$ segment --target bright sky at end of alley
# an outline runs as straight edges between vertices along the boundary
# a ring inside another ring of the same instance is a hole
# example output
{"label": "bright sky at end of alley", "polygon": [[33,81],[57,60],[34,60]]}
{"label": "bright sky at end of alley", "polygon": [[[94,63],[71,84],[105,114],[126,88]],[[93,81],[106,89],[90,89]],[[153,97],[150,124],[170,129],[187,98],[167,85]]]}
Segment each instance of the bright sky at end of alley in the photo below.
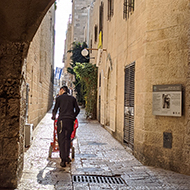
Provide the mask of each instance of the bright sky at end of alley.
{"label": "bright sky at end of alley", "polygon": [[64,65],[62,62],[64,51],[64,44],[66,36],[67,25],[69,17],[69,13],[70,15],[72,11],[72,5],[71,0],[57,0],[57,5],[55,21],[55,45],[54,62],[54,67],[63,67]]}

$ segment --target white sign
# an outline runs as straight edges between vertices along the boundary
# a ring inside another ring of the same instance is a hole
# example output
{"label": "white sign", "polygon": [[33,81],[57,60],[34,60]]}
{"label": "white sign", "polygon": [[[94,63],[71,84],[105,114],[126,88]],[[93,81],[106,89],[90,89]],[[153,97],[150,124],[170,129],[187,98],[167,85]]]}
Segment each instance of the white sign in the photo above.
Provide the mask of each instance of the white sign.
{"label": "white sign", "polygon": [[103,49],[98,49],[98,52],[96,66],[98,67],[100,65],[102,56]]}
{"label": "white sign", "polygon": [[153,115],[168,116],[181,116],[182,114],[182,85],[153,85],[153,100],[152,109]]}

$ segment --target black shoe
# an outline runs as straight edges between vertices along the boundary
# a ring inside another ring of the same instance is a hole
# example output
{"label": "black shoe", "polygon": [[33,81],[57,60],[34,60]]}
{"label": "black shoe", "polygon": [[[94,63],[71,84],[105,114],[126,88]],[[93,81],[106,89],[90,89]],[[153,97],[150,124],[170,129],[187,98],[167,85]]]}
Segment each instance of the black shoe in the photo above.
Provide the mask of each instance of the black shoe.
{"label": "black shoe", "polygon": [[68,165],[71,161],[72,160],[68,157],[66,160],[66,161]]}
{"label": "black shoe", "polygon": [[66,163],[62,161],[60,164],[61,167],[66,167]]}

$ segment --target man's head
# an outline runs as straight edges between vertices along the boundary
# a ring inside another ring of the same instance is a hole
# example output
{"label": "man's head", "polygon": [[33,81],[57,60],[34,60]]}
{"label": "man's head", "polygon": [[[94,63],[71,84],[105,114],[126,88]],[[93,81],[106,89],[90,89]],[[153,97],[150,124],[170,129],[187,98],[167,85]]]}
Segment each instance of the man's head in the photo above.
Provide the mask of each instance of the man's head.
{"label": "man's head", "polygon": [[60,88],[59,95],[61,95],[66,92],[67,94],[68,92],[68,87],[67,86],[63,86]]}

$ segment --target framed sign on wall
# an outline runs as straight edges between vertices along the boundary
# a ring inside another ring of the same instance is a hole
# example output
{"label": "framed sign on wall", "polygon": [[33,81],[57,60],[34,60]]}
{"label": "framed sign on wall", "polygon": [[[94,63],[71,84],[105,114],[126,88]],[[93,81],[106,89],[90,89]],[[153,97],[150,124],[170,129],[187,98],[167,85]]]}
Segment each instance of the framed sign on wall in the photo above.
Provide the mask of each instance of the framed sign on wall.
{"label": "framed sign on wall", "polygon": [[152,111],[153,115],[168,116],[175,116],[180,117],[182,114],[182,85],[178,84],[174,84],[176,85],[153,85],[153,96]]}

